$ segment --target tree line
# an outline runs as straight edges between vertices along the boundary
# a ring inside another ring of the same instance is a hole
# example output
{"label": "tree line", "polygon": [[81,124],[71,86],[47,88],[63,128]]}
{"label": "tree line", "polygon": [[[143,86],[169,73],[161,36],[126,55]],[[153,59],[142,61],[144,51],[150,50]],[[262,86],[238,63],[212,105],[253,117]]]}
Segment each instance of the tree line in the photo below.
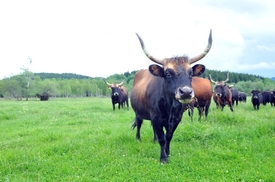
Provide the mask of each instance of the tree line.
{"label": "tree line", "polygon": [[[9,99],[10,98],[15,98],[18,100],[27,99],[30,97],[36,97],[36,94],[41,94],[45,92],[51,95],[51,97],[104,97],[109,96],[111,92],[108,88],[106,82],[111,83],[119,83],[123,82],[123,85],[128,89],[129,93],[131,92],[133,83],[134,76],[137,71],[127,72],[120,74],[113,74],[106,78],[100,77],[91,77],[70,73],[64,73],[60,74],[56,73],[33,73],[27,68],[23,68],[22,73],[0,80],[0,97]],[[232,85],[240,91],[250,94],[251,90],[258,89],[261,91],[267,90],[268,91],[275,90],[275,82],[271,79],[249,74],[229,72],[229,85]],[[215,81],[222,81],[226,79],[228,72],[224,71],[210,70],[206,70],[202,77],[209,78],[210,74]]]}

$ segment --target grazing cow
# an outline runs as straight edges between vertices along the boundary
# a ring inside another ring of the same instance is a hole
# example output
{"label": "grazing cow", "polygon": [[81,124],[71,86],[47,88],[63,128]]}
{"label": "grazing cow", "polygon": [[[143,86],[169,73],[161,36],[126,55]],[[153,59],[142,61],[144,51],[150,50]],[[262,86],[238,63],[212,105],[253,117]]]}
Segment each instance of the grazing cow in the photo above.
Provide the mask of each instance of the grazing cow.
{"label": "grazing cow", "polygon": [[209,79],[202,78],[198,77],[193,77],[192,81],[192,85],[195,95],[194,99],[190,102],[189,106],[186,107],[190,110],[188,110],[188,113],[192,121],[193,112],[193,108],[196,107],[197,107],[199,114],[199,122],[201,119],[201,117],[204,113],[206,121],[207,119],[208,113],[211,102],[212,96],[212,85]]}
{"label": "grazing cow", "polygon": [[261,102],[262,104],[263,102],[263,98],[259,90],[252,90],[251,93],[252,94],[251,101],[255,110],[259,110]]}
{"label": "grazing cow", "polygon": [[121,106],[122,108],[125,102],[127,106],[127,109],[129,109],[128,98],[128,91],[123,85],[122,87],[123,82],[122,82],[118,84],[111,84],[106,81],[106,83],[108,86],[108,88],[112,90],[111,94],[111,98],[113,107],[113,111],[115,111],[115,104],[118,104],[118,108],[119,110]]}
{"label": "grazing cow", "polygon": [[[212,34],[210,30],[208,44],[204,52],[192,58],[188,58],[187,56],[159,59],[151,55],[147,50],[140,36],[137,34],[139,40],[144,53],[152,61],[156,63],[149,66],[149,69],[139,71],[135,74],[133,86],[130,99],[132,107],[135,112],[135,121],[133,125],[137,127],[136,139],[140,139],[140,128],[144,119],[147,120],[151,120],[154,132],[156,133],[160,147],[160,162],[167,163],[170,150],[170,144],[173,134],[181,120],[183,112],[183,105],[189,103],[194,96],[194,92],[192,88],[192,77],[201,75],[205,69],[205,65],[198,64],[191,67],[191,64],[196,62],[203,58],[210,50],[212,43]],[[164,132],[164,127],[166,131],[166,135]]]}
{"label": "grazing cow", "polygon": [[239,93],[238,97],[240,102],[245,102],[246,104],[246,98],[247,96],[245,92],[239,92]]}
{"label": "grazing cow", "polygon": [[229,88],[226,84],[227,81],[229,81],[229,72],[227,75],[227,79],[224,81],[217,81],[217,82],[212,79],[211,75],[209,75],[210,77],[211,82],[215,83],[215,86],[213,94],[213,98],[216,104],[217,108],[220,107],[221,107],[222,112],[225,105],[227,105],[229,106],[231,111],[233,112],[232,94]]}
{"label": "grazing cow", "polygon": [[270,92],[271,94],[270,95],[271,99],[270,100],[271,106],[275,106],[275,90],[274,90]]}
{"label": "grazing cow", "polygon": [[239,97],[239,93],[237,89],[235,88],[231,88],[235,85],[231,86],[229,86],[229,88],[232,94],[232,103],[234,107],[235,102],[236,102],[236,106],[238,106]]}
{"label": "grazing cow", "polygon": [[270,103],[271,97],[271,92],[266,91],[262,91],[264,92],[261,92],[261,94],[263,98],[263,105],[267,105],[265,104]]}
{"label": "grazing cow", "polygon": [[41,94],[36,94],[37,97],[40,98],[40,101],[45,101],[49,100],[50,94],[46,93],[48,92],[44,92],[40,95]]}

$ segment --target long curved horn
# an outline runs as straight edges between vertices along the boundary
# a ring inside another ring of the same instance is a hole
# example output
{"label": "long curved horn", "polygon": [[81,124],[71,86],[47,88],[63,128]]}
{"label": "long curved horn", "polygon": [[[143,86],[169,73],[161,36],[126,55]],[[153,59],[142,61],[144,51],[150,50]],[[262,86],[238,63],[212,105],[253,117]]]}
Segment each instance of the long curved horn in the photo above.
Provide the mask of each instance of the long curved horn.
{"label": "long curved horn", "polygon": [[143,41],[140,36],[136,33],[137,36],[139,40],[144,53],[145,53],[146,56],[152,61],[159,64],[164,65],[165,61],[164,59],[159,59],[151,55],[150,54],[147,50],[145,46]]}
{"label": "long curved horn", "polygon": [[189,59],[189,63],[191,64],[196,62],[198,61],[207,55],[207,54],[210,50],[212,45],[212,29],[210,29],[210,32],[208,40],[208,44],[203,53],[199,54],[199,55]]}
{"label": "long curved horn", "polygon": [[120,86],[123,84],[123,80],[122,82],[117,85]]}
{"label": "long curved horn", "polygon": [[111,84],[106,81],[104,82],[109,86],[113,85]]}
{"label": "long curved horn", "polygon": [[213,80],[212,79],[211,75],[209,73],[210,81],[212,82],[216,84],[218,83]]}
{"label": "long curved horn", "polygon": [[224,82],[225,83],[229,81],[229,73],[228,71],[227,78]]}

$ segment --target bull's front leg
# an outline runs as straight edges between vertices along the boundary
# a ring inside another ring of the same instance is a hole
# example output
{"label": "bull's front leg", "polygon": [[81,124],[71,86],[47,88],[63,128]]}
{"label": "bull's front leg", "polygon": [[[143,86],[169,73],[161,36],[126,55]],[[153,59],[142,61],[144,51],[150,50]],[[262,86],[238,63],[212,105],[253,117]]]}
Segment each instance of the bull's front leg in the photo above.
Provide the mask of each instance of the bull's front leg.
{"label": "bull's front leg", "polygon": [[156,134],[158,138],[158,140],[160,147],[160,162],[163,163],[167,163],[168,161],[168,156],[166,152],[166,138],[164,133],[163,128],[160,124],[161,121],[160,120],[161,118],[157,116],[151,118],[154,118],[152,119],[152,123],[154,131]]}
{"label": "bull's front leg", "polygon": [[166,128],[166,139],[165,150],[168,156],[169,156],[170,152],[170,143],[172,139],[173,135],[173,134],[181,120],[183,112],[182,108],[183,106],[182,104],[178,105],[177,103],[176,106],[171,108],[170,116],[168,122],[168,126]]}
{"label": "bull's front leg", "polygon": [[172,139],[174,131],[175,131],[177,127],[180,122],[180,119],[176,120],[175,119],[173,125],[169,126],[168,130],[166,134],[166,139],[165,150],[168,156],[170,155],[170,143]]}
{"label": "bull's front leg", "polygon": [[229,106],[231,111],[233,112],[233,103],[231,102],[229,102]]}

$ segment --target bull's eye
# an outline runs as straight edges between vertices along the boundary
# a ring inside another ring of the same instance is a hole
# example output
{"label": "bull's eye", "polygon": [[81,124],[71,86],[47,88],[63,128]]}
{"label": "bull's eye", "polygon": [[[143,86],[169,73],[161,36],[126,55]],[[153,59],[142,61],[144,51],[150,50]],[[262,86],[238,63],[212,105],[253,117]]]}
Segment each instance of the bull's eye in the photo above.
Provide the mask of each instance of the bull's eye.
{"label": "bull's eye", "polygon": [[166,71],[165,74],[166,78],[172,78],[172,74],[170,72]]}

